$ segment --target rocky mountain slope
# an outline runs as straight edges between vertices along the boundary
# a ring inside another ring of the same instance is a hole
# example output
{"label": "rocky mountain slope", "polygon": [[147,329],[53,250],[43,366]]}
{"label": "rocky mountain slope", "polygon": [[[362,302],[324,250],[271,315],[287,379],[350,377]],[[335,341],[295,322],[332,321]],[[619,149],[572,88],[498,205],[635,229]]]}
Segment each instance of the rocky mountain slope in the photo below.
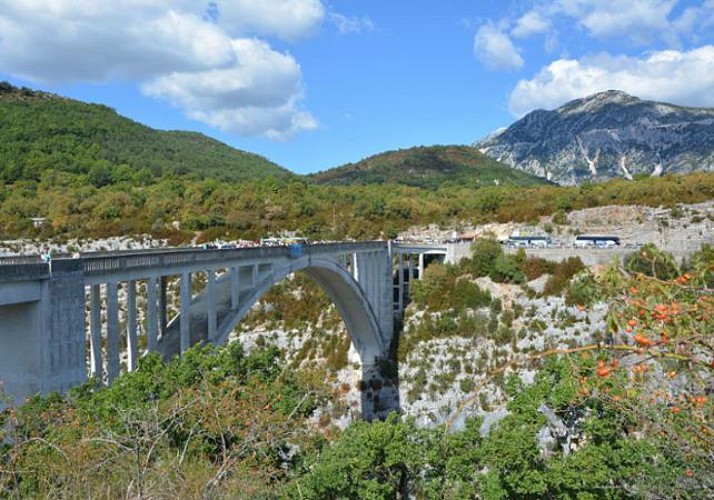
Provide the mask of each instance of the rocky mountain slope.
{"label": "rocky mountain slope", "polygon": [[570,102],[555,110],[535,110],[504,130],[496,132],[474,144],[480,151],[497,160],[523,171],[537,175],[562,185],[574,185],[589,181],[597,182],[619,177],[630,179],[637,175],[659,176],[669,172],[682,173],[698,170],[714,170],[714,109],[681,107],[670,104],[642,100],[618,90],[610,90]]}

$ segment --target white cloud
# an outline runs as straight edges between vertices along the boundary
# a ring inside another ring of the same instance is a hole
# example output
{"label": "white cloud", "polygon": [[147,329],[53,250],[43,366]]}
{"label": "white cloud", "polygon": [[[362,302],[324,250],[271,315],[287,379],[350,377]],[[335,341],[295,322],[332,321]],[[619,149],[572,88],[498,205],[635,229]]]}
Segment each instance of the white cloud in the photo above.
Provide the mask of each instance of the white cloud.
{"label": "white cloud", "polygon": [[507,34],[497,27],[490,24],[485,24],[480,27],[476,33],[474,40],[474,51],[477,58],[487,66],[494,69],[513,69],[520,68],[524,63],[523,59]]}
{"label": "white cloud", "polygon": [[338,13],[332,12],[329,16],[330,21],[336,26],[340,34],[352,34],[365,32],[374,30],[376,28],[370,18],[366,17],[359,18],[355,17],[348,17]]}
{"label": "white cloud", "polygon": [[230,132],[237,132],[247,135],[254,135],[259,134],[271,139],[281,141],[288,140],[300,132],[317,128],[319,123],[308,113],[298,110],[294,102],[290,101],[283,105],[271,108],[256,108],[248,107],[244,108],[209,112],[201,110],[190,113],[191,117],[215,127]]}
{"label": "white cloud", "polygon": [[671,35],[671,27],[669,17],[678,0],[629,0],[625,2],[614,2],[610,0],[561,0],[555,6],[553,10],[573,18],[593,36],[599,38],[625,37],[637,43],[648,43],[654,38],[661,37],[666,38]]}
{"label": "white cloud", "polygon": [[[102,82],[117,78],[141,82],[146,94],[165,99],[181,108],[190,116],[223,129],[246,134],[261,134],[272,137],[287,137],[300,130],[314,128],[317,121],[299,107],[303,99],[301,68],[292,57],[275,51],[268,44],[249,37],[266,35],[291,40],[308,35],[318,28],[326,16],[321,0],[218,0],[199,2],[192,0],[0,0],[0,72],[31,81],[45,83],[80,81]],[[251,118],[240,122],[249,113]]]}
{"label": "white cloud", "polygon": [[562,59],[553,62],[542,70],[532,79],[519,81],[510,97],[509,108],[514,115],[519,116],[538,108],[553,109],[570,100],[608,89],[619,89],[641,98],[694,106],[714,106],[714,95],[711,91],[714,86],[714,46],[707,45],[690,51],[667,50],[650,53],[640,58],[605,54],[580,60]]}
{"label": "white cloud", "polygon": [[625,1],[599,0],[538,0],[533,2],[534,6],[518,18],[505,17],[481,26],[477,33],[474,48],[479,59],[492,68],[513,69],[522,67],[521,46],[514,43],[509,35],[523,44],[523,40],[536,35],[545,35],[543,47],[545,53],[551,53],[558,47],[563,47],[559,39],[572,40],[573,36],[584,35],[585,39],[568,45],[572,49],[592,50],[593,41],[609,41],[624,42],[630,48],[664,42],[665,47],[676,50],[710,39],[711,30],[714,25],[714,0],[706,0],[690,4],[681,0],[629,0]]}
{"label": "white cloud", "polygon": [[229,31],[243,33],[247,32],[259,35],[275,36],[287,40],[292,40],[308,36],[318,27],[325,17],[325,8],[320,0],[225,0],[217,1],[213,0],[218,12],[218,24]]}
{"label": "white cloud", "polygon": [[225,131],[247,135],[264,135],[274,138],[287,138],[300,131],[315,128],[317,121],[306,112],[299,110],[299,103],[302,96],[301,72],[298,64],[292,57],[272,50],[267,43],[256,40],[234,40],[235,64],[229,67],[193,72],[175,72],[169,75],[158,77],[141,88],[149,96],[162,98],[183,109],[193,118]]}
{"label": "white cloud", "polygon": [[550,29],[550,21],[539,12],[535,10],[532,10],[523,15],[516,23],[516,25],[510,33],[515,37],[522,38],[546,32]]}

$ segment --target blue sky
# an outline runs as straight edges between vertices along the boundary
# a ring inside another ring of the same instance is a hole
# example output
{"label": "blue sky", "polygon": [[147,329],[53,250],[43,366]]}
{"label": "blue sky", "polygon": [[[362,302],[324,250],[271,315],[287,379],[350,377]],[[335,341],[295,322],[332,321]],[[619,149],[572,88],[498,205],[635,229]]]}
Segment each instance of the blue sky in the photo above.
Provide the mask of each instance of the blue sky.
{"label": "blue sky", "polygon": [[641,97],[685,105],[714,107],[714,0],[562,0],[540,1],[472,0],[212,0],[0,0],[0,79],[114,107],[120,114],[158,129],[197,130],[240,149],[258,153],[297,173],[306,173],[331,168],[387,150],[434,144],[469,144],[536,108],[552,109],[572,99],[615,87]]}

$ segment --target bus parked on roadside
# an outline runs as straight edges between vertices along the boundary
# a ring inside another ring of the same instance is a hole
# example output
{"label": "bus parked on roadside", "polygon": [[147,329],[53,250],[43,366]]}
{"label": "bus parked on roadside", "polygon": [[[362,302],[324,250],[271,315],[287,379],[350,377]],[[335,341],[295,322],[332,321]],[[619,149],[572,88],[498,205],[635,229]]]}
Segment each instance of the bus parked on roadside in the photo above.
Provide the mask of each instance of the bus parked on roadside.
{"label": "bus parked on roadside", "polygon": [[620,246],[620,238],[616,236],[604,235],[580,235],[576,237],[574,244],[575,247],[604,248],[614,248]]}

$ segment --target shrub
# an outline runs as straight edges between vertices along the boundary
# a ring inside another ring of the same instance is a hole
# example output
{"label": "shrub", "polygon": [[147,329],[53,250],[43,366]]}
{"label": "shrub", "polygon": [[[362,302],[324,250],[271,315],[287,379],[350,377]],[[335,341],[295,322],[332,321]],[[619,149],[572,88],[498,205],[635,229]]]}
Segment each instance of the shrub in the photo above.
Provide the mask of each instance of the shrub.
{"label": "shrub", "polygon": [[668,280],[676,278],[680,273],[679,269],[672,255],[666,252],[659,250],[653,243],[647,243],[637,252],[632,253],[626,256],[624,260],[624,266],[629,272],[642,274],[664,280]]}
{"label": "shrub", "polygon": [[566,291],[565,296],[566,304],[570,306],[576,305],[587,306],[591,305],[601,297],[600,288],[594,276],[589,270],[586,269],[576,274],[570,283]]}
{"label": "shrub", "polygon": [[525,275],[522,269],[523,265],[518,255],[511,255],[501,254],[495,260],[489,276],[493,281],[503,283],[510,283],[519,284],[525,282]]}
{"label": "shrub", "polygon": [[560,295],[567,286],[574,275],[585,269],[585,266],[579,257],[570,257],[553,268],[551,274],[544,287],[543,293],[546,295]]}
{"label": "shrub", "polygon": [[553,262],[547,260],[539,257],[531,257],[526,260],[523,270],[528,281],[536,279],[543,275],[552,273],[555,266]]}
{"label": "shrub", "polygon": [[476,277],[489,276],[494,268],[497,259],[503,255],[503,250],[499,242],[492,238],[480,238],[475,241],[471,247],[472,255],[468,263],[465,263],[465,267]]}

